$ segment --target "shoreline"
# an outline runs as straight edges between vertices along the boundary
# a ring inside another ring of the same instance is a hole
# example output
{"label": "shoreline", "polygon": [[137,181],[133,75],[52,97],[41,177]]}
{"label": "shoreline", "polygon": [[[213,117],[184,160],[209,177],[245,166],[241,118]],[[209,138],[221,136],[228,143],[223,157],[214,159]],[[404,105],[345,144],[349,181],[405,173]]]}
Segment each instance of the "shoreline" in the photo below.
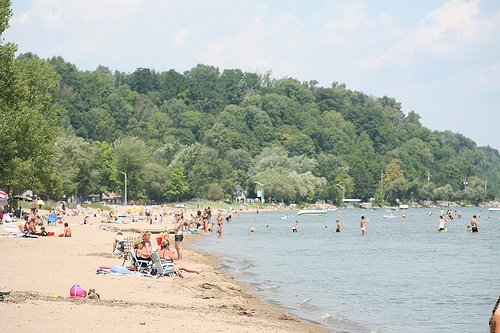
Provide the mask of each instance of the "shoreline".
{"label": "shoreline", "polygon": [[[5,271],[0,279],[1,291],[10,290],[11,294],[0,305],[2,326],[20,332],[29,332],[42,329],[57,332],[72,331],[113,330],[134,331],[138,329],[148,332],[157,331],[159,324],[166,325],[170,329],[199,332],[227,331],[250,332],[330,332],[327,328],[305,320],[292,317],[283,308],[265,302],[251,291],[251,287],[235,279],[220,267],[222,259],[208,253],[192,250],[189,245],[203,235],[189,235],[184,243],[185,257],[182,264],[205,269],[200,275],[187,273],[186,279],[165,277],[159,279],[135,276],[101,275],[96,273],[98,266],[121,265],[123,259],[111,257],[111,250],[115,233],[99,229],[101,217],[91,217],[92,225],[79,225],[84,215],[65,217],[73,232],[73,238],[43,237],[37,239],[15,238],[0,238],[0,244],[5,250],[3,255]],[[101,295],[101,300],[75,299],[69,298],[69,290],[73,284],[79,284],[86,290],[93,288]],[[148,228],[149,224],[110,224],[124,229],[128,226]],[[47,227],[47,231],[59,232],[63,226],[59,225]]]}

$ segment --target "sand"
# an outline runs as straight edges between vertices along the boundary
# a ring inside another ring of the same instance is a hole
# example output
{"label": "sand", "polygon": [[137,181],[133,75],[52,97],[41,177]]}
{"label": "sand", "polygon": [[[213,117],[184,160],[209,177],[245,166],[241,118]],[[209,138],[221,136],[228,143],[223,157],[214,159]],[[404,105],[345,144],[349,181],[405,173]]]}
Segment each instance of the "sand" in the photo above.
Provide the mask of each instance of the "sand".
{"label": "sand", "polygon": [[[72,228],[73,238],[43,237],[36,239],[14,238],[0,238],[2,273],[0,279],[0,291],[10,290],[12,294],[0,302],[1,323],[2,331],[29,332],[66,332],[111,331],[130,332],[139,330],[143,332],[157,332],[163,330],[173,330],[184,332],[327,332],[323,327],[291,317],[283,309],[266,304],[251,294],[248,287],[236,281],[220,269],[217,258],[188,249],[189,243],[205,235],[189,235],[185,245],[185,257],[181,263],[204,271],[200,274],[185,273],[185,279],[168,277],[157,278],[96,274],[96,270],[101,266],[121,265],[124,259],[112,257],[111,253],[115,232],[98,228],[102,217],[90,217],[91,225],[80,225],[84,218],[80,215],[65,218]],[[79,284],[86,290],[93,288],[100,294],[100,300],[69,298],[69,290],[73,284]],[[111,229],[116,226],[123,228],[162,228],[166,226],[142,224],[131,225],[105,224]],[[46,229],[57,234],[62,232],[63,226],[59,224]],[[125,235],[139,235],[136,233],[125,233]]]}

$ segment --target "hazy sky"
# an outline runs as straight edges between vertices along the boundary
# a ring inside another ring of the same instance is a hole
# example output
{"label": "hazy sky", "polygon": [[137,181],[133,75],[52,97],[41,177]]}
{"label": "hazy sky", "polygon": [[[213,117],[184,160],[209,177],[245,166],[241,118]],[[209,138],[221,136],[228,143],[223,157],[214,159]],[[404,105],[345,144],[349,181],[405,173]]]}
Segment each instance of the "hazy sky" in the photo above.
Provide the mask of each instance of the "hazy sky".
{"label": "hazy sky", "polygon": [[182,72],[201,63],[221,68],[233,68],[262,73],[271,71],[274,78],[293,77],[302,81],[317,80],[324,87],[335,81],[346,84],[348,88],[379,97],[387,95],[401,102],[405,114],[413,110],[422,116],[421,123],[432,129],[447,129],[464,134],[481,146],[488,145],[500,150],[500,1],[496,0],[416,0],[412,1],[390,0],[305,0],[301,1],[229,0],[197,1],[185,0],[14,0],[11,27],[4,35],[5,40],[17,43],[20,52],[30,51],[44,58],[59,55],[83,69],[93,70],[99,65],[127,72],[143,67],[164,71],[172,69]]}

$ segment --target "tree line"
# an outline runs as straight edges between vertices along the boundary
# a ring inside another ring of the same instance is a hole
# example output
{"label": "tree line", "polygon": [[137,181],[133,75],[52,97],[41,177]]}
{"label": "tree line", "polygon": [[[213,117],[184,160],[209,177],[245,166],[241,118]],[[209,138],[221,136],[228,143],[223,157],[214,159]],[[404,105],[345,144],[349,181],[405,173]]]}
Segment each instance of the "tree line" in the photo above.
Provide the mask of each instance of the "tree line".
{"label": "tree line", "polygon": [[[0,186],[15,194],[28,189],[50,196],[75,196],[79,198],[109,191],[122,192],[125,172],[127,177],[129,199],[160,202],[202,198],[217,200],[234,198],[236,185],[245,189],[250,197],[256,197],[256,183],[263,183],[266,196],[285,202],[341,201],[342,196],[367,200],[373,197],[377,203],[417,200],[456,200],[475,203],[496,198],[500,187],[499,152],[491,147],[477,147],[474,141],[452,131],[433,131],[421,125],[419,115],[412,111],[405,115],[395,98],[369,96],[335,82],[329,87],[322,87],[315,81],[301,82],[293,78],[273,79],[269,73],[258,74],[200,64],[182,73],[140,68],[131,73],[110,70],[102,65],[92,71],[83,71],[61,57],[42,59],[31,53],[15,56],[16,45],[1,40],[0,48]],[[0,37],[8,26],[10,1],[0,1]]]}

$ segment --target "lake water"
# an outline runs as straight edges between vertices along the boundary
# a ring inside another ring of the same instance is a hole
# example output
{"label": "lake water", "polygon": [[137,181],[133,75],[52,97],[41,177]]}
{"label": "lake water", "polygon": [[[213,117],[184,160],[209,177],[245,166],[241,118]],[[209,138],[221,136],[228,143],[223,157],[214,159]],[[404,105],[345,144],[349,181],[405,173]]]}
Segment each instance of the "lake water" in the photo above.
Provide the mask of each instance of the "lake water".
{"label": "lake water", "polygon": [[[337,332],[487,332],[490,313],[500,293],[500,212],[491,212],[468,208],[461,210],[463,217],[450,222],[446,233],[437,233],[438,209],[434,209],[434,217],[427,216],[428,209],[409,209],[405,221],[401,217],[401,212],[394,212],[395,219],[382,218],[386,210],[361,210],[329,211],[325,216],[298,216],[294,211],[242,214],[225,225],[222,238],[210,235],[204,237],[192,247],[218,255],[222,259],[224,267],[238,279],[251,285],[267,302],[287,308],[291,314],[322,324]],[[466,226],[473,214],[479,215],[479,234],[466,233]],[[358,220],[362,214],[368,217],[367,236],[361,236]],[[341,233],[335,233],[335,220],[338,216],[344,228]],[[297,234],[291,232],[294,219],[300,222]],[[256,227],[256,233],[249,233],[251,225]],[[287,214],[289,219],[282,219]]]}

